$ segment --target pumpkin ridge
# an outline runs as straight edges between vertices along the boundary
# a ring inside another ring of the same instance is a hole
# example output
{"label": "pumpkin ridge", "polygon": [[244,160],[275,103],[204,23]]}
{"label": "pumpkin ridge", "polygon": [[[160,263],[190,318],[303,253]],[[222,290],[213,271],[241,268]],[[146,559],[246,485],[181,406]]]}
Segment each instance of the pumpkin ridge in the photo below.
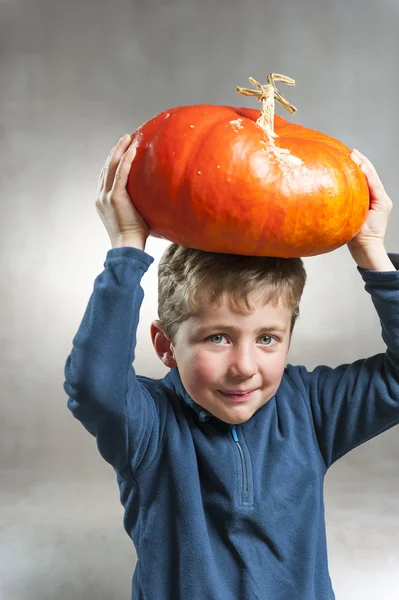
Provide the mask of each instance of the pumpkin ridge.
{"label": "pumpkin ridge", "polygon": [[[230,115],[221,118],[218,113],[211,122],[208,121],[201,131],[197,133],[195,142],[191,145],[188,153],[184,158],[184,167],[174,182],[171,181],[171,189],[172,195],[176,198],[177,203],[180,207],[181,214],[184,220],[185,208],[191,204],[183,199],[187,194],[190,196],[192,185],[192,179],[190,175],[194,169],[193,165],[196,161],[196,157],[202,153],[203,147],[207,142],[208,138],[212,135],[212,130],[216,129],[222,123],[226,123],[237,115],[233,107],[225,107],[221,107],[232,111]],[[189,223],[190,219],[186,217],[185,221],[187,228]],[[212,105],[200,105],[206,107],[214,105]],[[207,207],[204,202],[203,208]]]}
{"label": "pumpkin ridge", "polygon": [[[326,238],[326,242],[328,243],[332,240],[342,239],[342,235],[347,229],[353,215],[354,210],[353,203],[353,196],[351,193],[351,185],[347,170],[342,168],[342,156],[337,156],[337,152],[341,154],[343,153],[333,145],[327,144],[327,149],[325,146],[323,149],[324,154],[328,154],[328,160],[329,170],[333,171],[336,177],[340,176],[341,182],[340,189],[344,187],[346,191],[345,198],[342,199],[339,213],[340,221],[339,219],[340,227],[336,224],[330,238]],[[331,166],[334,160],[335,165]],[[349,196],[351,201],[349,202]],[[340,246],[344,243],[343,241]]]}
{"label": "pumpkin ridge", "polygon": [[[180,181],[187,182],[189,188],[191,188],[191,184],[189,186],[190,178],[188,175],[191,169],[193,170],[192,164],[194,164],[197,157],[201,154],[203,150],[203,146],[207,143],[207,139],[212,135],[212,131],[219,127],[223,124],[229,123],[232,116],[236,116],[236,113],[232,111],[232,115],[226,116],[221,119],[219,115],[217,120],[215,119],[210,125],[209,122],[205,132],[205,128],[202,132],[202,135],[198,137],[197,142],[190,149],[189,162],[187,159]],[[180,189],[180,194],[182,191]]]}

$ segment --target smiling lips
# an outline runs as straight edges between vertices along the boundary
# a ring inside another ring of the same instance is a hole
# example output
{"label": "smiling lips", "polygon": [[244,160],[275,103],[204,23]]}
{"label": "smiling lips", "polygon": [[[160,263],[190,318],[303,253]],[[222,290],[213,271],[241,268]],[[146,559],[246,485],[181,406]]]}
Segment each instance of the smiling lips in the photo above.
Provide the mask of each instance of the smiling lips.
{"label": "smiling lips", "polygon": [[256,390],[254,388],[253,390],[243,391],[239,391],[237,390],[229,392],[224,392],[220,390],[218,390],[224,397],[228,398],[233,401],[238,402],[244,402],[253,395],[253,394]]}

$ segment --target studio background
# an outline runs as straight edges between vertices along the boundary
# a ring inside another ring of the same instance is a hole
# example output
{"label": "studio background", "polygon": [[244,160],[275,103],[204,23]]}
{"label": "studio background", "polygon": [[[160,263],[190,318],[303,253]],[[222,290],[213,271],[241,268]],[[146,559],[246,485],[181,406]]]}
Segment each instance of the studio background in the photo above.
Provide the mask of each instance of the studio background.
{"label": "studio background", "polygon": [[[297,80],[294,89],[278,83],[280,91],[299,109],[293,117],[278,106],[277,113],[296,123],[318,129],[363,152],[373,162],[394,204],[386,239],[387,251],[399,252],[399,227],[398,114],[399,0],[290,0],[142,0],[89,0],[62,2],[51,0],[2,0],[0,7],[1,190],[0,251],[1,268],[0,539],[0,600],[121,600],[130,598],[131,580],[136,558],[133,546],[122,527],[123,513],[113,469],[98,454],[95,441],[69,413],[63,388],[64,365],[110,243],[94,205],[98,176],[110,150],[120,137],[167,108],[186,104],[209,103],[259,107],[255,100],[237,95],[235,86],[248,86],[248,75],[264,82],[269,72],[283,73]],[[399,598],[399,430],[393,429],[350,453],[331,468],[326,478],[325,497],[330,572],[337,600],[393,600]],[[330,254],[304,260],[309,275],[288,361],[294,364],[335,366],[384,351],[379,320],[346,246]],[[157,265],[168,242],[150,237],[146,250],[156,259],[143,279],[144,298],[139,326],[135,366],[139,374],[160,378],[166,371],[150,343],[149,324],[157,315]]]}

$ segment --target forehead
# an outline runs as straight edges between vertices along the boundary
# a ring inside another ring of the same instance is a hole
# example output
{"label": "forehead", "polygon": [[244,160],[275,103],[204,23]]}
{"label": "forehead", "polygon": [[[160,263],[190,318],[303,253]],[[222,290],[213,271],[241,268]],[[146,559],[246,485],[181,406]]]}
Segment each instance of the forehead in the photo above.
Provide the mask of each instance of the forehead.
{"label": "forehead", "polygon": [[250,328],[255,329],[262,326],[267,327],[270,323],[285,329],[292,316],[292,311],[287,305],[282,297],[271,300],[267,300],[262,294],[252,295],[247,299],[251,308],[248,310],[244,303],[237,305],[230,295],[224,294],[217,302],[211,302],[209,298],[207,302],[203,302],[201,307],[191,318],[191,324],[195,327],[211,326],[221,324],[229,324],[232,326]]}
{"label": "forehead", "polygon": [[197,305],[197,312],[205,313],[206,311],[213,312],[221,310],[235,312],[242,314],[249,312],[247,305],[248,302],[251,312],[267,306],[276,308],[284,306],[288,308],[289,302],[283,293],[274,292],[274,296],[269,289],[252,290],[247,296],[237,294],[235,298],[233,293],[226,291],[217,297],[209,289],[204,289],[200,295],[200,309]]}

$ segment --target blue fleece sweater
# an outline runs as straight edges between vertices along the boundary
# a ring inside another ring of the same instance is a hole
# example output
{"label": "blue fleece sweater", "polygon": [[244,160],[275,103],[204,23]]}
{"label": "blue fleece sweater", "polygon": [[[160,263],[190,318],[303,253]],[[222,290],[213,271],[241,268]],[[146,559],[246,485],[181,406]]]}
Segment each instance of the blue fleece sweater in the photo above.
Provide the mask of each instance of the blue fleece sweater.
{"label": "blue fleece sweater", "polygon": [[[95,279],[94,288],[65,367],[65,387],[71,412],[96,439],[101,456],[115,468],[125,514],[124,525],[136,548],[138,560],[133,577],[133,600],[332,600],[334,596],[328,571],[323,496],[324,475],[331,464],[344,454],[399,422],[399,272],[376,272],[358,269],[380,317],[387,352],[334,368],[321,366],[310,372],[304,367],[287,366],[277,393],[245,423],[234,427],[218,420],[196,404],[183,387],[178,370],[174,368],[161,380],[136,375],[133,365],[139,312],[144,295],[139,281],[154,259],[146,252],[128,247],[108,250],[103,272]],[[390,257],[399,268],[399,254]]]}

